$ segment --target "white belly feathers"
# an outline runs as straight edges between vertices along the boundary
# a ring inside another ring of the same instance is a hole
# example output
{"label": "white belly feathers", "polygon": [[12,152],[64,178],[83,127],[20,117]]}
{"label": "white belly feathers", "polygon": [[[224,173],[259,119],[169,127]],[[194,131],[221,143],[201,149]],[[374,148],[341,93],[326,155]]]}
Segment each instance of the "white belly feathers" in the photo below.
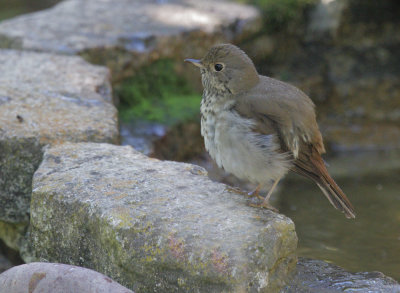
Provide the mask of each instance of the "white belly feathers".
{"label": "white belly feathers", "polygon": [[279,144],[275,135],[266,135],[258,134],[252,131],[254,124],[252,120],[244,118],[225,104],[223,108],[216,111],[206,111],[204,103],[202,103],[201,112],[202,112],[201,127],[201,132],[204,137],[205,146],[211,157],[215,160],[219,167],[223,167],[226,171],[231,173],[241,179],[247,180],[253,183],[265,185],[271,180],[275,180],[283,176],[287,172],[290,167],[291,163],[286,154],[278,152]]}

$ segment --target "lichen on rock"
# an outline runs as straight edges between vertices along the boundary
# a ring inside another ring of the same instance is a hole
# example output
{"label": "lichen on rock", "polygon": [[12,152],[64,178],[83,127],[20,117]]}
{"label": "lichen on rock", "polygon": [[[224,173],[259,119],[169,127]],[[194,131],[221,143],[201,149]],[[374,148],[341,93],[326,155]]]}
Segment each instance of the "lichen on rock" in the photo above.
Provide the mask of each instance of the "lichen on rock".
{"label": "lichen on rock", "polygon": [[43,162],[34,177],[31,211],[30,241],[34,259],[73,264],[91,268],[110,276],[124,285],[139,292],[154,290],[175,291],[200,290],[210,292],[240,292],[245,289],[263,292],[275,292],[284,285],[285,278],[296,262],[295,252],[297,241],[293,223],[290,219],[270,211],[249,207],[244,197],[226,191],[223,184],[211,182],[203,169],[194,165],[150,159],[129,147],[114,146],[106,144],[80,143],[66,143],[46,150]]}

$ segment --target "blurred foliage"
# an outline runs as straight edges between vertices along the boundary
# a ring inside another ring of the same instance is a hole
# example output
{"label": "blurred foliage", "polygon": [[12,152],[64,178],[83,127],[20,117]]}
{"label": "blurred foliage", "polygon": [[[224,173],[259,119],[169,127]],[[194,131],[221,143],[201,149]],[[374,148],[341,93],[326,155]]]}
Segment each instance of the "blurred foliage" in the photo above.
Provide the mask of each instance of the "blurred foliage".
{"label": "blurred foliage", "polygon": [[279,31],[286,28],[291,24],[296,24],[303,21],[302,20],[304,17],[304,11],[310,7],[314,4],[318,2],[318,0],[239,0],[239,2],[244,3],[251,4],[256,6],[260,8],[264,16],[265,26],[266,31]]}
{"label": "blurred foliage", "polygon": [[13,17],[18,15],[40,10],[48,8],[61,1],[59,0],[0,0],[0,20],[2,20]]}
{"label": "blurred foliage", "polygon": [[157,61],[150,65],[143,68],[131,78],[125,80],[120,84],[115,86],[115,92],[120,100],[120,105],[119,110],[121,119],[126,122],[132,118],[158,122],[165,124],[173,124],[177,122],[198,116],[200,106],[201,96],[192,89],[183,77],[179,76],[175,73],[172,60],[163,59]]}

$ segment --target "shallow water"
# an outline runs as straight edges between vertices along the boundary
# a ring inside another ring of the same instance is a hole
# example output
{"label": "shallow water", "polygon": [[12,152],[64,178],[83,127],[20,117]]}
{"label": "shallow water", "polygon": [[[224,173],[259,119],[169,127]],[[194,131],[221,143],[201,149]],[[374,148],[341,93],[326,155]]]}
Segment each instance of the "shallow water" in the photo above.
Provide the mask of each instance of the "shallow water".
{"label": "shallow water", "polygon": [[299,240],[298,249],[299,256],[307,257],[324,260],[341,266],[350,271],[379,271],[400,281],[400,170],[391,170],[390,174],[370,174],[364,177],[343,178],[336,181],[349,197],[355,208],[357,216],[355,220],[346,219],[343,214],[332,207],[317,186],[305,180],[288,180],[282,184],[281,188],[274,196],[275,204],[281,212],[289,217],[294,221]]}

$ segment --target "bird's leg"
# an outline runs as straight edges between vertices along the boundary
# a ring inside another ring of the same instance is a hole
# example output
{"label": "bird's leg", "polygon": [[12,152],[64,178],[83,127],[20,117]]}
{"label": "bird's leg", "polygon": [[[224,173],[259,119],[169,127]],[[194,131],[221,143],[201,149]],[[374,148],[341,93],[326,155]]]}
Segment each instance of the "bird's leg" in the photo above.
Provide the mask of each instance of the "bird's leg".
{"label": "bird's leg", "polygon": [[259,195],[259,191],[261,187],[261,184],[259,184],[256,188],[256,189],[251,192],[248,193],[249,196],[254,197],[252,196],[256,197],[261,200],[265,200],[264,199],[263,197]]}
{"label": "bird's leg", "polygon": [[273,192],[280,180],[280,178],[276,179],[273,185],[269,191],[267,195],[264,199],[263,203],[261,204],[262,206],[267,205],[268,207],[269,203],[269,200]]}
{"label": "bird's leg", "polygon": [[269,191],[266,197],[264,199],[263,197],[263,202],[260,204],[255,205],[251,204],[251,206],[256,207],[260,207],[272,210],[273,211],[278,212],[278,210],[274,207],[269,204],[269,200],[273,192],[280,180],[280,178],[276,179],[273,185]]}

